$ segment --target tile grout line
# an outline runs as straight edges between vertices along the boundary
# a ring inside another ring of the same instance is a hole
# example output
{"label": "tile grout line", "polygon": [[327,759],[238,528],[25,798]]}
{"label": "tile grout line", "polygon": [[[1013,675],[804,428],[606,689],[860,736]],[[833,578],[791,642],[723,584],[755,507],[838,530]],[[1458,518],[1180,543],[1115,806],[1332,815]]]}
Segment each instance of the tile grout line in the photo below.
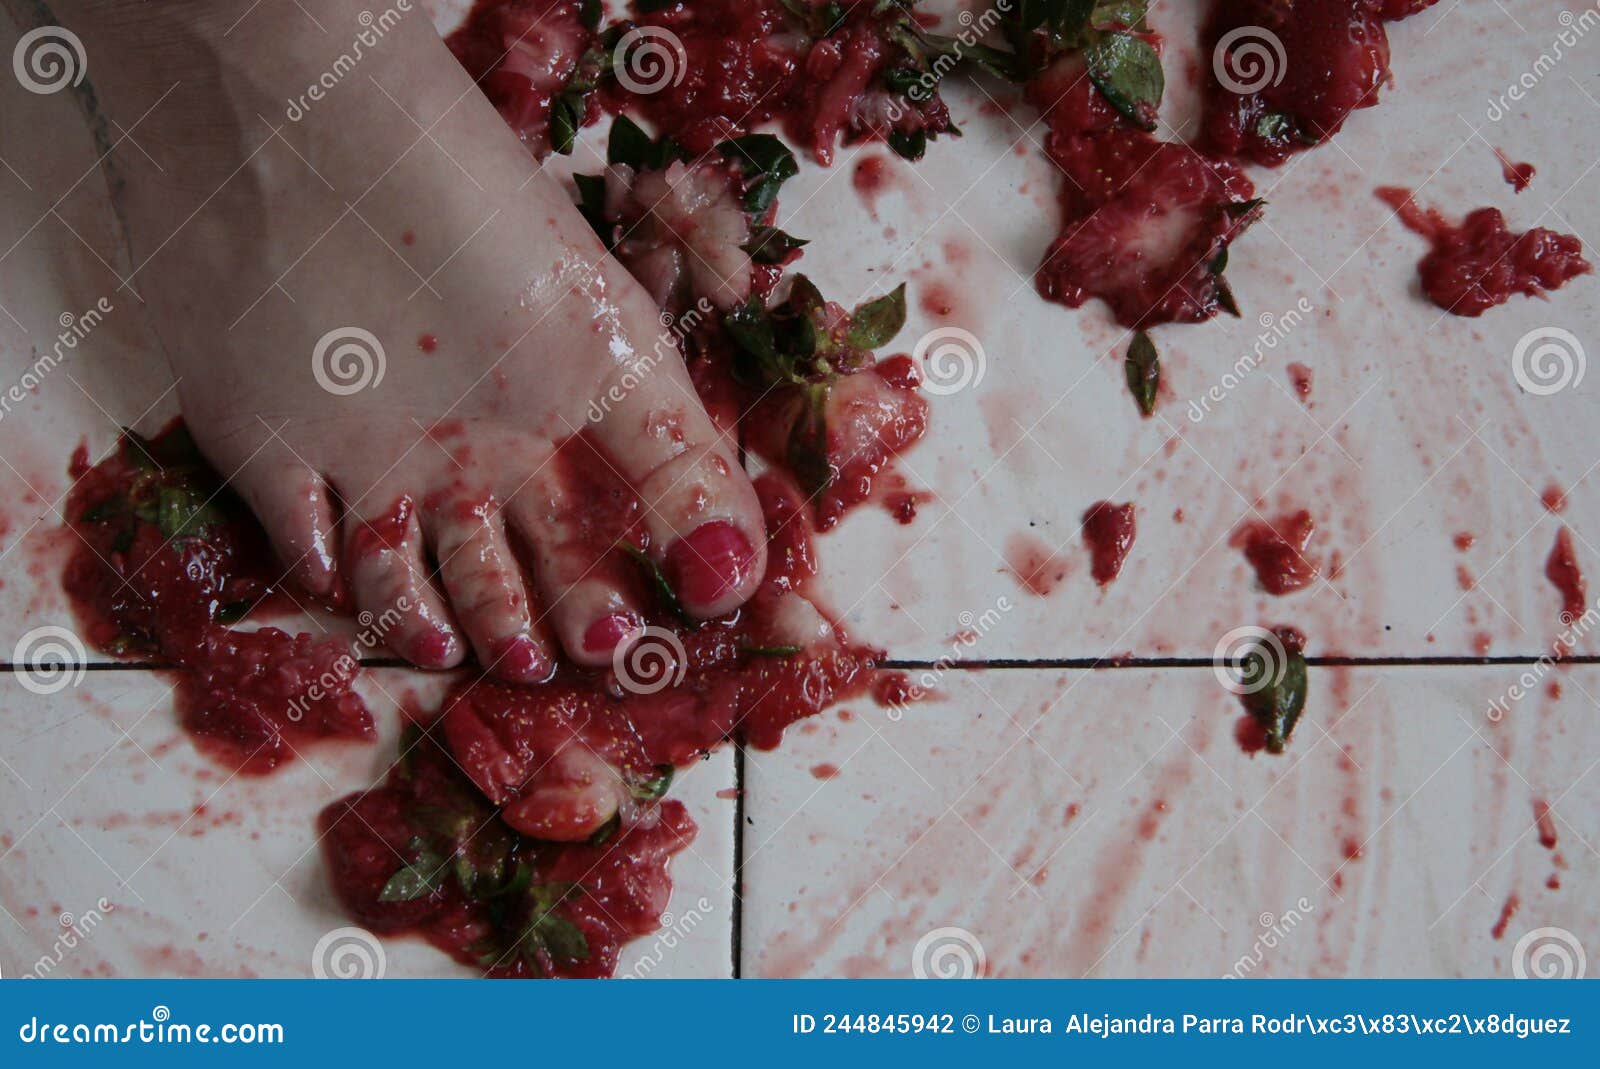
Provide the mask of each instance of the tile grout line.
{"label": "tile grout line", "polygon": [[[974,671],[1032,669],[1117,670],[1124,669],[1209,668],[1215,664],[1215,658],[1195,656],[1183,657],[1094,656],[1070,657],[943,659],[884,659],[871,666],[879,670],[934,670]],[[1386,656],[1330,655],[1305,657],[1309,668],[1365,667],[1460,667],[1600,665],[1600,653],[1557,657],[1545,654],[1485,656],[1463,655]],[[184,671],[183,666],[146,661],[96,661],[73,666],[87,672]],[[362,669],[406,669],[435,675],[472,670],[477,665],[469,660],[456,668],[438,671],[418,668],[404,660],[392,658],[364,658],[358,662]],[[0,661],[0,673],[18,674],[34,671],[33,666]],[[743,752],[738,756],[742,770]]]}
{"label": "tile grout line", "polygon": [[742,979],[743,894],[742,889],[742,872],[745,855],[745,827],[746,813],[745,790],[745,766],[746,754],[744,742],[735,740],[734,745],[734,819],[731,942],[731,974],[733,979]]}

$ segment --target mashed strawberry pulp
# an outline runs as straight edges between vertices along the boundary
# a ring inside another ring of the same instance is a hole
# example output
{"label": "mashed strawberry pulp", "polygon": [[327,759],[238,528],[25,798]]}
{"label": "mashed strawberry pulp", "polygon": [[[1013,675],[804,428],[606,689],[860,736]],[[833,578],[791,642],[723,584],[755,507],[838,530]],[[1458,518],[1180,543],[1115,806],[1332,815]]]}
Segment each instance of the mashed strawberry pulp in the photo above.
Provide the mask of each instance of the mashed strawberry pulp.
{"label": "mashed strawberry pulp", "polygon": [[[729,738],[773,748],[791,723],[872,688],[876,651],[852,644],[802,597],[816,570],[809,508],[785,478],[767,475],[756,482],[769,530],[769,569],[755,597],[739,612],[689,628],[652,574],[630,559],[642,604],[654,604],[648,630],[607,673],[563,664],[548,684],[526,689],[475,676],[455,686],[438,714],[407,731],[400,758],[382,784],[331,805],[320,818],[336,894],[354,917],[378,931],[415,931],[458,959],[495,976],[609,976],[622,943],[656,929],[671,887],[666,863],[694,837],[694,823],[680,804],[663,798],[673,768],[692,763]],[[372,738],[373,720],[353,687],[361,668],[351,643],[264,627],[248,634],[228,626],[243,617],[288,608],[276,591],[277,569],[260,529],[199,457],[180,423],[150,441],[132,436],[94,468],[77,452],[69,516],[81,542],[64,578],[90,640],[110,654],[159,658],[177,673],[184,726],[211,752],[246,772],[266,772],[318,737]],[[637,505],[586,440],[575,440],[559,457],[588,497],[589,545],[634,540],[645,550]],[[791,646],[797,613],[810,643]]]}
{"label": "mashed strawberry pulp", "polygon": [[1233,304],[1223,278],[1228,247],[1260,213],[1251,181],[1231,162],[1207,158],[1185,144],[1161,140],[1123,118],[1097,89],[1078,54],[1060,56],[1027,84],[1027,98],[1042,111],[1050,129],[1044,151],[1065,177],[1061,190],[1062,226],[1036,274],[1036,286],[1043,297],[1075,309],[1094,296],[1105,301],[1123,326],[1204,321]]}
{"label": "mashed strawberry pulp", "polygon": [[1429,6],[1426,0],[1218,0],[1204,34],[1205,54],[1216,57],[1208,90],[1204,123],[1206,146],[1216,153],[1274,167],[1295,153],[1325,141],[1338,132],[1353,110],[1374,106],[1389,75],[1390,46],[1384,24]]}
{"label": "mashed strawberry pulp", "polygon": [[[835,14],[819,7],[805,20],[781,0],[699,0],[692,4],[672,4],[637,15],[641,34],[669,30],[682,52],[651,68],[638,60],[638,74],[620,77],[603,91],[608,109],[636,111],[696,153],[769,122],[780,121],[787,135],[825,165],[831,163],[837,142],[919,131],[931,136],[951,129],[948,110],[935,92],[920,98],[890,94],[879,79],[900,47],[891,41],[894,25],[907,16],[893,5],[846,5]],[[628,63],[628,50],[622,50],[619,65]]]}
{"label": "mashed strawberry pulp", "polygon": [[91,469],[81,448],[70,467],[75,483],[66,512],[79,541],[62,580],[92,645],[119,656],[153,659],[177,667],[177,700],[184,727],[221,761],[246,773],[269,772],[307,741],[328,737],[367,739],[375,735],[371,717],[361,698],[350,690],[359,665],[348,643],[265,627],[245,633],[228,624],[288,607],[278,587],[280,574],[258,526],[202,461],[180,423],[150,440],[128,436],[113,454]]}
{"label": "mashed strawberry pulp", "polygon": [[1098,584],[1105,585],[1116,579],[1133,544],[1136,532],[1135,508],[1131,502],[1118,505],[1102,500],[1093,505],[1084,515],[1082,521],[1083,536],[1091,552],[1093,577]]}
{"label": "mashed strawberry pulp", "polygon": [[1484,207],[1471,212],[1458,224],[1453,224],[1436,210],[1420,208],[1409,190],[1383,186],[1376,191],[1408,228],[1428,239],[1432,248],[1417,265],[1423,291],[1434,304],[1454,314],[1473,318],[1519,294],[1531,296],[1558,289],[1570,279],[1591,272],[1593,267],[1583,258],[1580,239],[1539,227],[1520,234],[1510,231],[1500,210]]}

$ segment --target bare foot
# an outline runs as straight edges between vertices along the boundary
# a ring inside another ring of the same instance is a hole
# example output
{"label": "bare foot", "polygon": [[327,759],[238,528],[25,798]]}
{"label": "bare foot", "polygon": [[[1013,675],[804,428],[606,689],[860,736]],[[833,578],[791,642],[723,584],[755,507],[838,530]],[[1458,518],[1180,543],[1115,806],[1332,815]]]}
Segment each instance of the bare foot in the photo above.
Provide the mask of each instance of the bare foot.
{"label": "bare foot", "polygon": [[394,623],[388,645],[421,667],[452,667],[471,650],[499,676],[523,683],[545,679],[554,667],[554,639],[579,663],[602,664],[643,618],[606,558],[611,547],[585,544],[582,522],[593,493],[568,478],[557,447],[582,430],[644,503],[652,550],[690,611],[704,618],[734,609],[753,593],[766,567],[760,506],[730,444],[706,415],[651,299],[604,251],[557,183],[544,174],[452,59],[417,4],[335,79],[325,76],[362,28],[360,4],[342,0],[317,7],[321,32],[295,4],[69,1],[56,14],[84,39],[96,104],[90,114],[114,149],[108,162],[143,296],[176,374],[184,416],[203,451],[255,510],[293,579],[318,596],[347,587],[359,609]]}

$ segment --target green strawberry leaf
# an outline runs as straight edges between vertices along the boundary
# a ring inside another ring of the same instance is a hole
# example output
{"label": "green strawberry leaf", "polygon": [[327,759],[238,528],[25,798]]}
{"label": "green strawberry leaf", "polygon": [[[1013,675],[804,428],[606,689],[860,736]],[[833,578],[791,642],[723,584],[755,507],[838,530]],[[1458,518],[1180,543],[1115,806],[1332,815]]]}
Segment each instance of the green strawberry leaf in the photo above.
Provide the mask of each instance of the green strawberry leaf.
{"label": "green strawberry leaf", "polygon": [[851,313],[850,325],[844,336],[845,343],[859,349],[872,350],[887,344],[903,327],[907,315],[905,294],[906,286],[902,283],[889,294],[857,306]]}
{"label": "green strawberry leaf", "polygon": [[796,238],[777,227],[757,225],[752,228],[750,239],[741,247],[756,263],[774,265],[785,263],[792,252],[808,244],[808,240]]}
{"label": "green strawberry leaf", "polygon": [[[1241,697],[1246,708],[1265,732],[1267,752],[1279,754],[1284,751],[1303,712],[1307,694],[1307,664],[1301,653],[1288,653],[1280,679]],[[1273,661],[1263,649],[1259,647],[1246,656],[1241,666],[1240,685],[1247,690],[1258,686],[1272,669]]]}
{"label": "green strawberry leaf", "polygon": [[1150,132],[1156,128],[1156,115],[1164,89],[1164,77],[1158,55],[1153,47],[1141,38],[1129,33],[1112,32],[1099,36],[1084,47],[1083,53],[1090,78],[1109,103],[1134,124]]}
{"label": "green strawberry leaf", "polygon": [[1133,336],[1125,360],[1125,372],[1128,386],[1142,414],[1147,417],[1153,415],[1160,382],[1160,366],[1158,353],[1146,332],[1140,330]]}
{"label": "green strawberry leaf", "polygon": [[781,185],[798,173],[798,165],[793,153],[778,137],[768,134],[752,134],[722,142],[716,146],[721,154],[739,164],[746,178],[745,206],[747,211],[759,216],[764,214],[773,202]]}
{"label": "green strawberry leaf", "polygon": [[638,774],[624,773],[624,781],[632,797],[639,801],[656,801],[665,796],[673,781],[675,773],[674,767],[669,764],[657,765],[650,776],[641,778]]}
{"label": "green strawberry leaf", "polygon": [[671,584],[657,563],[641,548],[625,540],[620,540],[615,544],[644,571],[649,584],[664,607],[674,616],[687,622],[689,618]]}

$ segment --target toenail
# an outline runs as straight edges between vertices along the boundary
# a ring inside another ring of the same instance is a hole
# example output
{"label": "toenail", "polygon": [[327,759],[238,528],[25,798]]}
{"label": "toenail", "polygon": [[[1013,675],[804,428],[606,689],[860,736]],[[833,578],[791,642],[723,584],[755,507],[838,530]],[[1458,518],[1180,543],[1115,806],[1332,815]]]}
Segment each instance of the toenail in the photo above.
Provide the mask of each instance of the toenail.
{"label": "toenail", "polygon": [[682,600],[692,606],[704,606],[715,602],[742,583],[750,571],[754,553],[746,536],[731,522],[721,520],[706,523],[671,545],[666,556],[666,569],[675,591]]}
{"label": "toenail", "polygon": [[609,654],[629,634],[639,628],[640,622],[637,617],[626,613],[613,613],[594,621],[584,633],[582,644],[585,652],[597,654]]}
{"label": "toenail", "polygon": [[497,641],[491,648],[493,659],[489,669],[499,677],[519,683],[534,683],[544,681],[552,672],[553,666],[534,641],[526,635],[518,635],[507,639]]}
{"label": "toenail", "polygon": [[452,636],[440,630],[435,629],[426,631],[416,636],[410,641],[407,659],[419,667],[432,668],[446,668],[456,653],[456,642]]}

